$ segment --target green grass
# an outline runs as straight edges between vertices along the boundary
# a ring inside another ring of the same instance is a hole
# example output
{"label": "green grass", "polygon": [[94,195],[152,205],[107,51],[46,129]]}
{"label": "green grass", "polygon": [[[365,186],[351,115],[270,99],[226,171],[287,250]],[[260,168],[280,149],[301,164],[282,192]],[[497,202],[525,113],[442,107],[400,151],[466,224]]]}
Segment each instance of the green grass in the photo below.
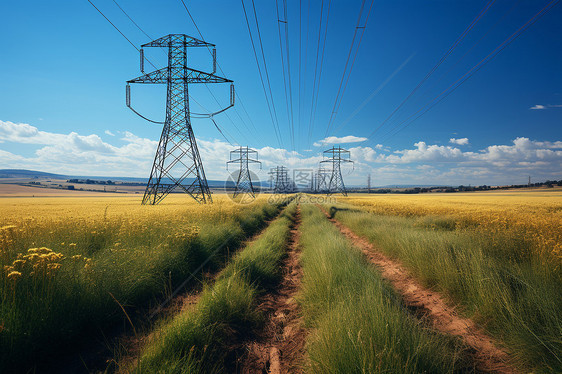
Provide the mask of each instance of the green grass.
{"label": "green grass", "polygon": [[[286,247],[296,205],[292,203],[255,241],[238,253],[219,275],[213,284],[205,286],[197,303],[194,307],[161,324],[155,331],[152,339],[144,349],[135,371],[143,373],[174,373],[227,372],[232,345],[242,341],[263,325],[264,318],[256,309],[256,298],[259,293],[274,285],[280,280],[282,267],[281,263],[286,254]],[[126,372],[132,368],[121,368]]]}
{"label": "green grass", "polygon": [[[207,220],[186,220],[181,217],[174,221],[176,226],[186,225],[186,235],[170,235],[169,222],[155,222],[153,227],[148,226],[139,231],[127,231],[127,223],[108,225],[96,222],[84,227],[75,227],[73,223],[53,228],[45,233],[46,241],[40,237],[41,232],[37,231],[34,240],[44,243],[50,239],[60,242],[66,235],[79,242],[78,251],[70,248],[61,251],[67,258],[56,276],[38,280],[24,277],[15,284],[15,289],[7,278],[0,279],[0,294],[2,298],[0,309],[0,371],[23,371],[31,368],[73,341],[99,335],[100,331],[120,321],[125,321],[125,317],[114,297],[126,308],[131,317],[137,316],[136,311],[146,311],[150,304],[156,304],[168,295],[172,290],[195,271],[205,259],[212,257],[203,270],[207,271],[221,268],[231,253],[241,246],[244,240],[261,229],[267,220],[276,214],[280,207],[264,203],[245,207],[236,214],[226,217],[217,216]],[[91,257],[91,263],[86,268],[81,261],[73,262],[70,257],[76,253]],[[199,226],[198,232],[191,233],[187,230],[190,224]],[[19,244],[25,248],[32,244]],[[21,241],[30,240],[22,237]]]}
{"label": "green grass", "polygon": [[302,290],[299,300],[307,326],[311,332],[307,339],[308,371],[316,373],[418,373],[423,372],[440,373],[463,369],[463,363],[459,356],[460,349],[455,341],[427,329],[412,317],[380,275],[364,258],[362,254],[326,219],[319,209],[313,206],[303,206],[302,213],[301,237],[303,277]]}
{"label": "green grass", "polygon": [[496,234],[493,239],[470,229],[460,230],[455,228],[454,220],[444,217],[428,217],[414,218],[383,216],[352,210],[332,210],[336,219],[351,228],[355,233],[368,239],[388,255],[397,258],[428,286],[443,292],[455,304],[460,303],[466,315],[473,318],[507,346],[513,358],[521,365],[536,372],[562,372],[562,273],[560,268],[533,253],[524,240],[507,234],[503,236]]}

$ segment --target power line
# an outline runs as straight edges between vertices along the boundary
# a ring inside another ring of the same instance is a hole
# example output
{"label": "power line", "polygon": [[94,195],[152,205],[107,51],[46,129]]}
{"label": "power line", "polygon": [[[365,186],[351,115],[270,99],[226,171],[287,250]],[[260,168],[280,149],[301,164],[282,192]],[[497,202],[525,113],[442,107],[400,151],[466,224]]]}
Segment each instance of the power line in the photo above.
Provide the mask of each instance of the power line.
{"label": "power line", "polygon": [[290,56],[290,49],[288,27],[287,2],[287,0],[283,0],[284,9],[285,29],[286,48],[287,60],[288,81],[290,104],[291,116],[290,118],[292,126],[293,147],[294,147],[295,137],[295,130],[293,108],[292,85],[291,71]]}
{"label": "power line", "polygon": [[259,41],[261,54],[264,66],[265,73],[267,81],[268,88],[272,106],[278,133],[281,137],[281,131],[279,126],[279,122],[276,110],[275,101],[272,92],[271,86],[270,79],[267,66],[267,60],[265,56],[259,23],[257,12],[254,0],[252,0],[252,5],[258,38]]}
{"label": "power line", "polygon": [[317,80],[316,80],[318,64],[318,59],[320,52],[320,45],[322,26],[322,20],[323,6],[324,0],[322,0],[321,16],[320,21],[319,33],[317,46],[316,57],[315,71],[313,88],[312,97],[311,109],[309,121],[309,125],[308,140],[312,139],[312,133],[315,117],[315,109],[318,99],[318,95],[322,71],[324,54],[328,27],[330,8],[331,4],[331,0],[329,0],[327,10],[326,22],[324,36],[323,46],[321,55],[320,70],[318,77],[318,84],[316,85]]}
{"label": "power line", "polygon": [[[483,59],[470,69],[462,76],[454,82],[420,109],[395,127],[396,131],[393,133],[387,132],[387,140],[408,126],[446,98],[483,67],[493,59],[539,19],[547,13],[559,3],[559,0],[552,0],[543,8],[524,24],[499,45]],[[402,127],[398,127],[415,116],[417,116],[404,126]]]}
{"label": "power line", "polygon": [[310,115],[309,119],[308,130],[308,138],[310,139],[312,135],[312,131],[311,127],[312,123],[312,114],[316,84],[317,71],[320,46],[321,34],[323,18],[324,4],[324,0],[322,0],[321,4],[321,8],[319,25],[318,38],[316,52],[315,66],[313,80],[313,85],[311,103]]}
{"label": "power line", "polygon": [[[202,33],[196,23],[195,20],[191,14],[184,0],[180,0],[189,17],[194,25],[199,35],[204,42],[204,38]],[[247,129],[248,128],[245,122],[239,114],[236,108],[234,108],[234,110],[238,115],[238,116]],[[238,100],[243,107],[244,107],[242,99],[236,91],[235,94]],[[222,75],[226,75],[222,69],[222,68],[218,62],[217,61],[217,66],[221,72]],[[208,51],[212,54],[212,53],[211,49],[207,46]],[[253,127],[257,132],[257,130],[254,125]],[[250,118],[249,116],[246,111],[248,118]]]}
{"label": "power line", "polygon": [[[320,68],[318,79],[318,84],[316,88],[316,96],[313,109],[312,125],[311,130],[315,122],[317,106],[320,88],[321,79],[323,70],[323,62],[325,54],[325,50],[327,37],[328,25],[330,10],[331,0],[330,0],[328,4],[328,10],[327,14],[325,30],[322,50]],[[310,142],[312,142],[312,133],[309,138]]]}
{"label": "power line", "polygon": [[[254,42],[252,35],[250,26],[244,2],[244,0],[241,0],[242,5],[248,30],[251,43],[259,73],[260,79],[264,93],[270,116],[275,132],[279,146],[281,146],[281,139],[278,128],[274,119],[274,116],[271,107],[264,81],[263,76],[259,62]],[[270,99],[273,101],[273,98]]]}
{"label": "power line", "polygon": [[371,12],[374,2],[374,0],[372,0],[371,3],[368,14],[367,15],[364,26],[362,27],[362,31],[358,44],[357,48],[355,51],[354,58],[353,58],[350,70],[343,88],[340,100],[336,109],[336,113],[334,115],[334,119],[335,121],[335,117],[339,111],[339,107],[341,106],[341,101],[343,98],[343,94],[344,96],[351,74],[352,69],[353,71],[353,67],[357,58],[358,53],[365,31]]}
{"label": "power line", "polygon": [[432,82],[422,95],[423,99],[429,95],[428,93],[431,87],[433,87],[449,74],[476,46],[490,34],[492,30],[496,28],[504,19],[507,16],[517,7],[521,0],[516,0],[511,8],[503,14],[503,16],[499,19],[486,31],[484,35],[467,50],[449,69],[434,82]]}
{"label": "power line", "polygon": [[[281,28],[280,23],[288,21],[281,21],[279,14],[278,0],[276,0],[276,4],[277,20],[279,41],[280,49],[280,53],[282,68],[284,87],[285,98],[288,120],[290,128],[290,135],[292,150],[295,151],[294,138],[294,128],[291,120],[292,106],[292,101],[289,105],[290,87],[290,77],[289,80],[289,91],[287,88],[287,79],[285,71],[285,61],[283,55],[282,39],[281,32]],[[286,46],[286,50],[288,54],[288,46]]]}
{"label": "power line", "polygon": [[[133,43],[131,41],[110,19],[98,8],[93,4],[91,0],[86,0],[115,28],[140,54],[140,49]],[[139,30],[145,34],[148,38],[152,40],[152,39],[124,10],[115,0],[113,1],[119,8]],[[232,143],[224,135],[219,127],[213,119],[214,125],[224,138],[227,142]],[[189,98],[193,100],[206,111],[209,111],[205,107],[192,97]],[[147,57],[143,57],[151,64],[154,69],[158,69]],[[233,139],[235,138],[231,136]]]}
{"label": "power line", "polygon": [[[144,31],[128,14],[117,2],[116,0],[112,0],[115,4],[127,17],[149,40],[153,40],[155,38],[153,38]],[[194,98],[191,96],[189,96],[191,100],[192,100],[198,105],[206,112],[210,112],[210,111]],[[143,56],[155,69],[157,69],[155,65],[147,58]],[[159,49],[165,54],[165,55],[167,59],[167,54],[162,47]],[[140,50],[135,46],[136,50],[140,52]]]}
{"label": "power line", "polygon": [[[371,5],[364,26],[362,27],[359,26],[361,21],[365,3],[365,0],[363,0],[360,9],[359,14],[350,47],[346,62],[335,100],[334,104],[326,130],[325,137],[327,137],[329,131],[332,123],[335,118],[341,104],[349,78],[351,75],[357,54],[357,51],[352,62],[349,72],[347,74],[347,69],[348,65],[353,49],[358,30],[362,29],[361,36],[357,48],[358,52],[361,42],[368,20],[374,1],[374,0],[371,1]],[[342,93],[341,91],[344,80],[346,76],[346,72],[348,77]],[[340,91],[342,96],[340,98]]]}
{"label": "power line", "polygon": [[487,12],[495,0],[489,0],[482,9],[450,47],[440,59],[416,86],[407,96],[390,114],[379,126],[372,131],[368,138],[370,138],[381,128],[387,123],[390,119],[417,91],[431,76],[446,59],[456,48],[460,43],[468,34],[475,26],[479,21]]}
{"label": "power line", "polygon": [[[194,25],[202,41],[206,41],[205,40],[202,33],[195,21],[188,8],[184,0],[180,0],[190,19]],[[240,134],[243,136],[238,128],[227,113],[227,117]],[[244,126],[251,133],[248,126],[239,114],[237,115],[241,120]],[[223,76],[226,75],[217,61],[217,66]],[[235,96],[237,97],[239,102],[242,104],[242,99],[236,91]],[[212,92],[209,89],[209,91],[217,103],[218,101]],[[213,54],[209,46],[207,45],[207,49],[211,55]],[[236,106],[233,111],[237,112]],[[207,85],[204,86],[208,88]]]}
{"label": "power line", "polygon": [[[308,1],[307,11],[306,32],[305,51],[304,63],[304,67],[303,92],[303,100],[306,99],[306,87],[307,77],[308,57],[308,48],[306,48],[308,44],[309,36],[310,14],[310,5],[311,1],[309,0]],[[300,119],[299,117],[299,121],[302,120],[302,115]]]}
{"label": "power line", "polygon": [[122,11],[133,24],[145,35],[148,39],[153,40],[138,24],[134,21],[120,5],[114,0],[113,1],[118,8]]}
{"label": "power line", "polygon": [[299,0],[299,43],[298,66],[298,112],[297,125],[298,129],[297,134],[298,138],[300,138],[301,118],[301,76],[302,54],[302,0]]}
{"label": "power line", "polygon": [[[129,42],[133,47],[134,48],[140,53],[140,49],[133,43],[132,43],[130,39],[127,38],[123,32],[105,16],[106,15],[91,2],[93,1],[87,0],[109,23]],[[156,69],[156,66],[155,66],[147,59],[152,66]]]}
{"label": "power line", "polygon": [[349,123],[377,94],[402,70],[409,62],[415,55],[415,52],[403,61],[401,65],[397,68],[374,90],[371,93],[341,124],[335,129],[333,133],[335,134]]}

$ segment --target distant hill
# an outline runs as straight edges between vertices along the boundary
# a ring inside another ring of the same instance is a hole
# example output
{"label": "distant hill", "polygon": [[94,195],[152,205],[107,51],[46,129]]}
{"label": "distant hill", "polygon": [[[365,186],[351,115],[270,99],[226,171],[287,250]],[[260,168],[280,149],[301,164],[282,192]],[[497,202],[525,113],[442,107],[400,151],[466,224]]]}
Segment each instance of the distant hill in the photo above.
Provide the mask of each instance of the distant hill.
{"label": "distant hill", "polygon": [[374,188],[414,188],[418,187],[423,188],[428,188],[433,187],[435,188],[440,187],[444,188],[449,187],[451,186],[431,185],[426,185],[416,184],[414,185],[387,185],[379,187],[371,187]]}
{"label": "distant hill", "polygon": [[[73,176],[56,174],[37,171],[18,169],[0,169],[0,178],[41,178],[64,179],[78,179],[87,180],[85,179],[104,181],[110,180],[112,181],[141,183],[145,184],[148,182],[148,178],[122,177],[83,176]],[[234,182],[227,182],[219,180],[212,180],[208,180],[209,187],[214,188],[221,188],[225,186],[230,187],[234,187]],[[268,182],[254,182],[255,186],[260,186],[264,187],[268,186]],[[189,182],[191,179],[187,179]]]}
{"label": "distant hill", "polygon": [[36,171],[20,169],[0,169],[0,178],[46,178],[63,179],[68,177],[64,175]]}

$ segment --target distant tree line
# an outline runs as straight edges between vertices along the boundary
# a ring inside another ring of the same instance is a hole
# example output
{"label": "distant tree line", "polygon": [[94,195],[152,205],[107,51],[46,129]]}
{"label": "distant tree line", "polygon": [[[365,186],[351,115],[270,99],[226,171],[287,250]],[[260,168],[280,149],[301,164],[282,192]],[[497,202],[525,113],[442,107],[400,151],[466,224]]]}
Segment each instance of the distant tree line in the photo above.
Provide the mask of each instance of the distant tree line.
{"label": "distant tree line", "polygon": [[[418,187],[408,188],[371,188],[370,193],[379,194],[387,194],[391,193],[406,194],[410,194],[443,192],[447,193],[476,191],[497,190],[534,187],[544,187],[551,188],[555,186],[562,186],[562,180],[546,180],[548,181],[528,184],[496,186],[483,185],[477,186],[467,186],[461,185],[457,187],[447,186]],[[366,188],[352,189],[348,192],[368,193],[370,191]]]}
{"label": "distant tree line", "polygon": [[115,185],[116,183],[110,180],[105,181],[101,180],[83,179],[71,179],[67,180],[67,183],[82,184],[88,184],[107,185]]}
{"label": "distant tree line", "polygon": [[131,182],[117,182],[109,180],[105,181],[103,180],[81,179],[70,179],[66,181],[68,182],[66,183],[80,184],[87,184],[108,185],[130,186],[143,186],[147,183]]}

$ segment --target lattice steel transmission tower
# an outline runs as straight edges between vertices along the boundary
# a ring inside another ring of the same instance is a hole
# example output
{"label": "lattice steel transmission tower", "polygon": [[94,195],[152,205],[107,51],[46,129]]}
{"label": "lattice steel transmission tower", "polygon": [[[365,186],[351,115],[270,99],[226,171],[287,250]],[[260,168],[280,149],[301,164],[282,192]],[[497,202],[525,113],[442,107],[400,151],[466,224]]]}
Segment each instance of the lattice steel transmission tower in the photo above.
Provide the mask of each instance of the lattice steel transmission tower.
{"label": "lattice steel transmission tower", "polygon": [[[261,168],[261,162],[257,160],[258,156],[258,152],[247,147],[240,147],[239,148],[230,152],[230,161],[227,162],[227,170],[229,164],[233,164],[235,163],[239,164],[239,171],[233,196],[235,198],[242,194],[249,194],[253,198],[255,198],[255,190],[251,178],[249,164],[252,163],[256,163],[260,164],[260,170]],[[255,159],[249,157],[251,155],[255,155]]]}
{"label": "lattice steel transmission tower", "polygon": [[339,147],[332,147],[331,149],[324,151],[324,155],[325,159],[320,163],[332,163],[332,168],[327,193],[328,195],[339,192],[346,196],[348,195],[346,190],[341,172],[341,163],[354,163],[350,159],[350,153],[349,151],[338,146]]}
{"label": "lattice steel transmission tower", "polygon": [[293,184],[288,175],[288,169],[283,166],[278,166],[271,169],[269,173],[272,178],[274,184],[273,193],[284,194],[289,193],[293,191]]}
{"label": "lattice steel transmission tower", "polygon": [[[146,120],[164,125],[151,173],[142,202],[144,204],[157,204],[174,189],[179,188],[191,196],[200,203],[212,202],[212,199],[193,131],[191,125],[191,116],[189,104],[189,94],[188,85],[195,83],[232,83],[231,80],[214,75],[216,68],[216,54],[215,45],[183,34],[170,34],[141,46],[141,72],[144,74],[144,53],[142,48],[149,47],[161,47],[167,49],[168,59],[168,66],[133,79],[126,82],[127,106],[137,114]],[[153,121],[141,115],[131,107],[130,88],[131,83],[154,84],[167,84],[166,118],[164,122]],[[208,73],[188,68],[188,56],[187,49],[192,47],[212,48],[213,64],[213,73]],[[218,112],[206,115],[209,117],[221,112],[234,105],[233,88],[231,84],[231,99],[230,106]]]}
{"label": "lattice steel transmission tower", "polygon": [[316,172],[315,174],[313,191],[316,193],[327,193],[329,189],[329,177],[330,171],[324,167],[320,166]]}

